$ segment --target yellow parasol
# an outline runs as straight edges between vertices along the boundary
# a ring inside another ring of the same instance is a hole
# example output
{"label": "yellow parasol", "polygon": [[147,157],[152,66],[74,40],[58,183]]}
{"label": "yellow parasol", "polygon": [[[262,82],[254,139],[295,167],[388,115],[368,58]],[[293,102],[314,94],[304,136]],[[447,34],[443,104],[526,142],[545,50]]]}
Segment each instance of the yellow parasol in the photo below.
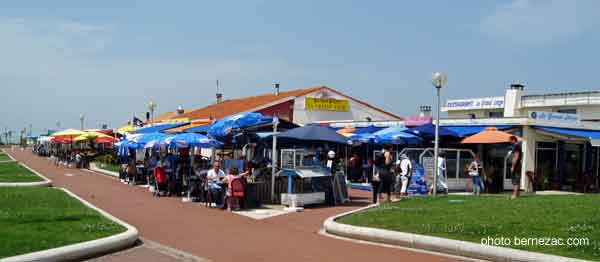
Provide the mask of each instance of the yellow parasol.
{"label": "yellow parasol", "polygon": [[85,132],[80,130],[74,129],[65,129],[67,130],[60,131],[55,133],[50,136],[53,137],[74,137],[79,136],[85,134]]}
{"label": "yellow parasol", "polygon": [[99,132],[93,131],[87,131],[85,133],[74,138],[73,137],[73,141],[83,141],[91,139],[99,138],[103,138],[112,137],[105,134]]}
{"label": "yellow parasol", "polygon": [[356,129],[353,127],[347,126],[347,127],[340,129],[336,131],[337,133],[346,137],[350,137],[356,135],[351,132],[354,132]]}
{"label": "yellow parasol", "polygon": [[356,135],[352,133],[341,132],[337,132],[337,133],[346,137],[351,137]]}
{"label": "yellow parasol", "polygon": [[122,127],[121,127],[117,129],[117,133],[122,134],[128,133],[138,129],[138,128],[132,125],[127,125]]}

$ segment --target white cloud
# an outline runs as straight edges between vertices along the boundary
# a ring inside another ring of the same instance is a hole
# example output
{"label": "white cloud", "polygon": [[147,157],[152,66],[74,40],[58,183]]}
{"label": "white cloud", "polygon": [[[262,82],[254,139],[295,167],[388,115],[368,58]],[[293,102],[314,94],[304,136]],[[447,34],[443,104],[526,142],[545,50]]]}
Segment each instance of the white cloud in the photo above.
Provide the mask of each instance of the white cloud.
{"label": "white cloud", "polygon": [[492,38],[516,44],[535,45],[548,44],[554,42],[566,41],[574,37],[581,35],[600,23],[597,17],[600,6],[600,2],[592,0],[579,0],[575,1],[557,0],[514,0],[510,4],[499,6],[495,9],[494,13],[483,18],[480,25],[480,29]]}
{"label": "white cloud", "polygon": [[[178,106],[197,107],[213,101],[215,79],[221,79],[227,97],[269,92],[271,81],[306,84],[306,79],[344,73],[342,69],[336,70],[317,68],[308,70],[288,63],[284,58],[274,57],[259,59],[216,58],[208,59],[202,57],[174,58],[156,57],[149,55],[142,57],[116,56],[112,55],[113,41],[118,39],[118,26],[89,24],[57,19],[15,18],[0,18],[0,81],[3,93],[9,90],[11,99],[0,104],[1,125],[17,127],[34,123],[34,127],[53,127],[57,120],[64,126],[77,127],[79,113],[84,113],[87,117],[89,125],[96,126],[101,122],[118,125],[135,113],[143,112],[148,101],[152,99],[158,102],[160,111],[172,110]],[[299,86],[285,86],[290,89]]]}

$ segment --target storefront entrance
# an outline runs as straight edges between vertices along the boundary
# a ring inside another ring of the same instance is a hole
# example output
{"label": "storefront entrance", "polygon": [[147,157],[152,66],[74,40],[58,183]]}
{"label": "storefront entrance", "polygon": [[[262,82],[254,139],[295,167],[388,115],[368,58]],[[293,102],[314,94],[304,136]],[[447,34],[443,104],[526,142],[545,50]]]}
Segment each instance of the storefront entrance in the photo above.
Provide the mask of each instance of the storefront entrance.
{"label": "storefront entrance", "polygon": [[[577,191],[584,172],[584,144],[574,143],[566,143],[560,141],[556,142],[536,142],[535,167],[535,172],[536,176],[535,187],[536,190],[552,190]],[[589,161],[594,158],[590,157]]]}
{"label": "storefront entrance", "polygon": [[535,168],[536,180],[535,184],[536,186],[535,190],[543,190],[553,188],[557,191],[559,188],[559,184],[557,184],[555,180],[552,185],[550,185],[554,178],[558,176],[558,147],[557,143],[549,142],[536,142],[536,155]]}

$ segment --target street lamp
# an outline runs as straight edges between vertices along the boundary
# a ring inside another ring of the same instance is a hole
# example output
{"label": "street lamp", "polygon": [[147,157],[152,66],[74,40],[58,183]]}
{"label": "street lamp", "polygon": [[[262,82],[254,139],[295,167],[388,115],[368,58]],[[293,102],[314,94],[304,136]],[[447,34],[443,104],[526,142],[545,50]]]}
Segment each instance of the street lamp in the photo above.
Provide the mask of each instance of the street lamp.
{"label": "street lamp", "polygon": [[84,114],[81,114],[80,117],[80,121],[81,127],[80,131],[81,129],[83,132],[84,128],[84,122],[85,118]]}
{"label": "street lamp", "polygon": [[439,72],[434,72],[431,80],[433,85],[436,89],[437,99],[437,110],[435,130],[435,134],[434,157],[434,168],[432,192],[433,196],[435,196],[437,192],[437,177],[438,167],[439,145],[439,136],[440,114],[440,93],[441,89],[447,82],[447,74]]}
{"label": "street lamp", "polygon": [[149,108],[151,118],[150,123],[151,127],[153,124],[154,120],[153,116],[154,118],[154,112],[157,106],[158,105],[151,100],[148,105],[148,110]]}

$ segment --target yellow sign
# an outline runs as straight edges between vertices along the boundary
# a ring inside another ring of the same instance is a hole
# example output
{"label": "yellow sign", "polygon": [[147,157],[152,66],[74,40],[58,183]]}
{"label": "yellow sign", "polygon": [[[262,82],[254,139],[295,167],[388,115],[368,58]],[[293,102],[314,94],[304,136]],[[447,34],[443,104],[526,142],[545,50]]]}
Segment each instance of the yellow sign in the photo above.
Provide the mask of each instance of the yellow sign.
{"label": "yellow sign", "polygon": [[171,118],[173,119],[169,119],[161,121],[161,123],[164,123],[175,124],[188,122],[190,121],[189,118]]}
{"label": "yellow sign", "polygon": [[305,97],[305,110],[313,110],[336,111],[341,111],[345,112],[349,111],[349,104],[348,100],[340,100],[328,98],[315,98]]}

